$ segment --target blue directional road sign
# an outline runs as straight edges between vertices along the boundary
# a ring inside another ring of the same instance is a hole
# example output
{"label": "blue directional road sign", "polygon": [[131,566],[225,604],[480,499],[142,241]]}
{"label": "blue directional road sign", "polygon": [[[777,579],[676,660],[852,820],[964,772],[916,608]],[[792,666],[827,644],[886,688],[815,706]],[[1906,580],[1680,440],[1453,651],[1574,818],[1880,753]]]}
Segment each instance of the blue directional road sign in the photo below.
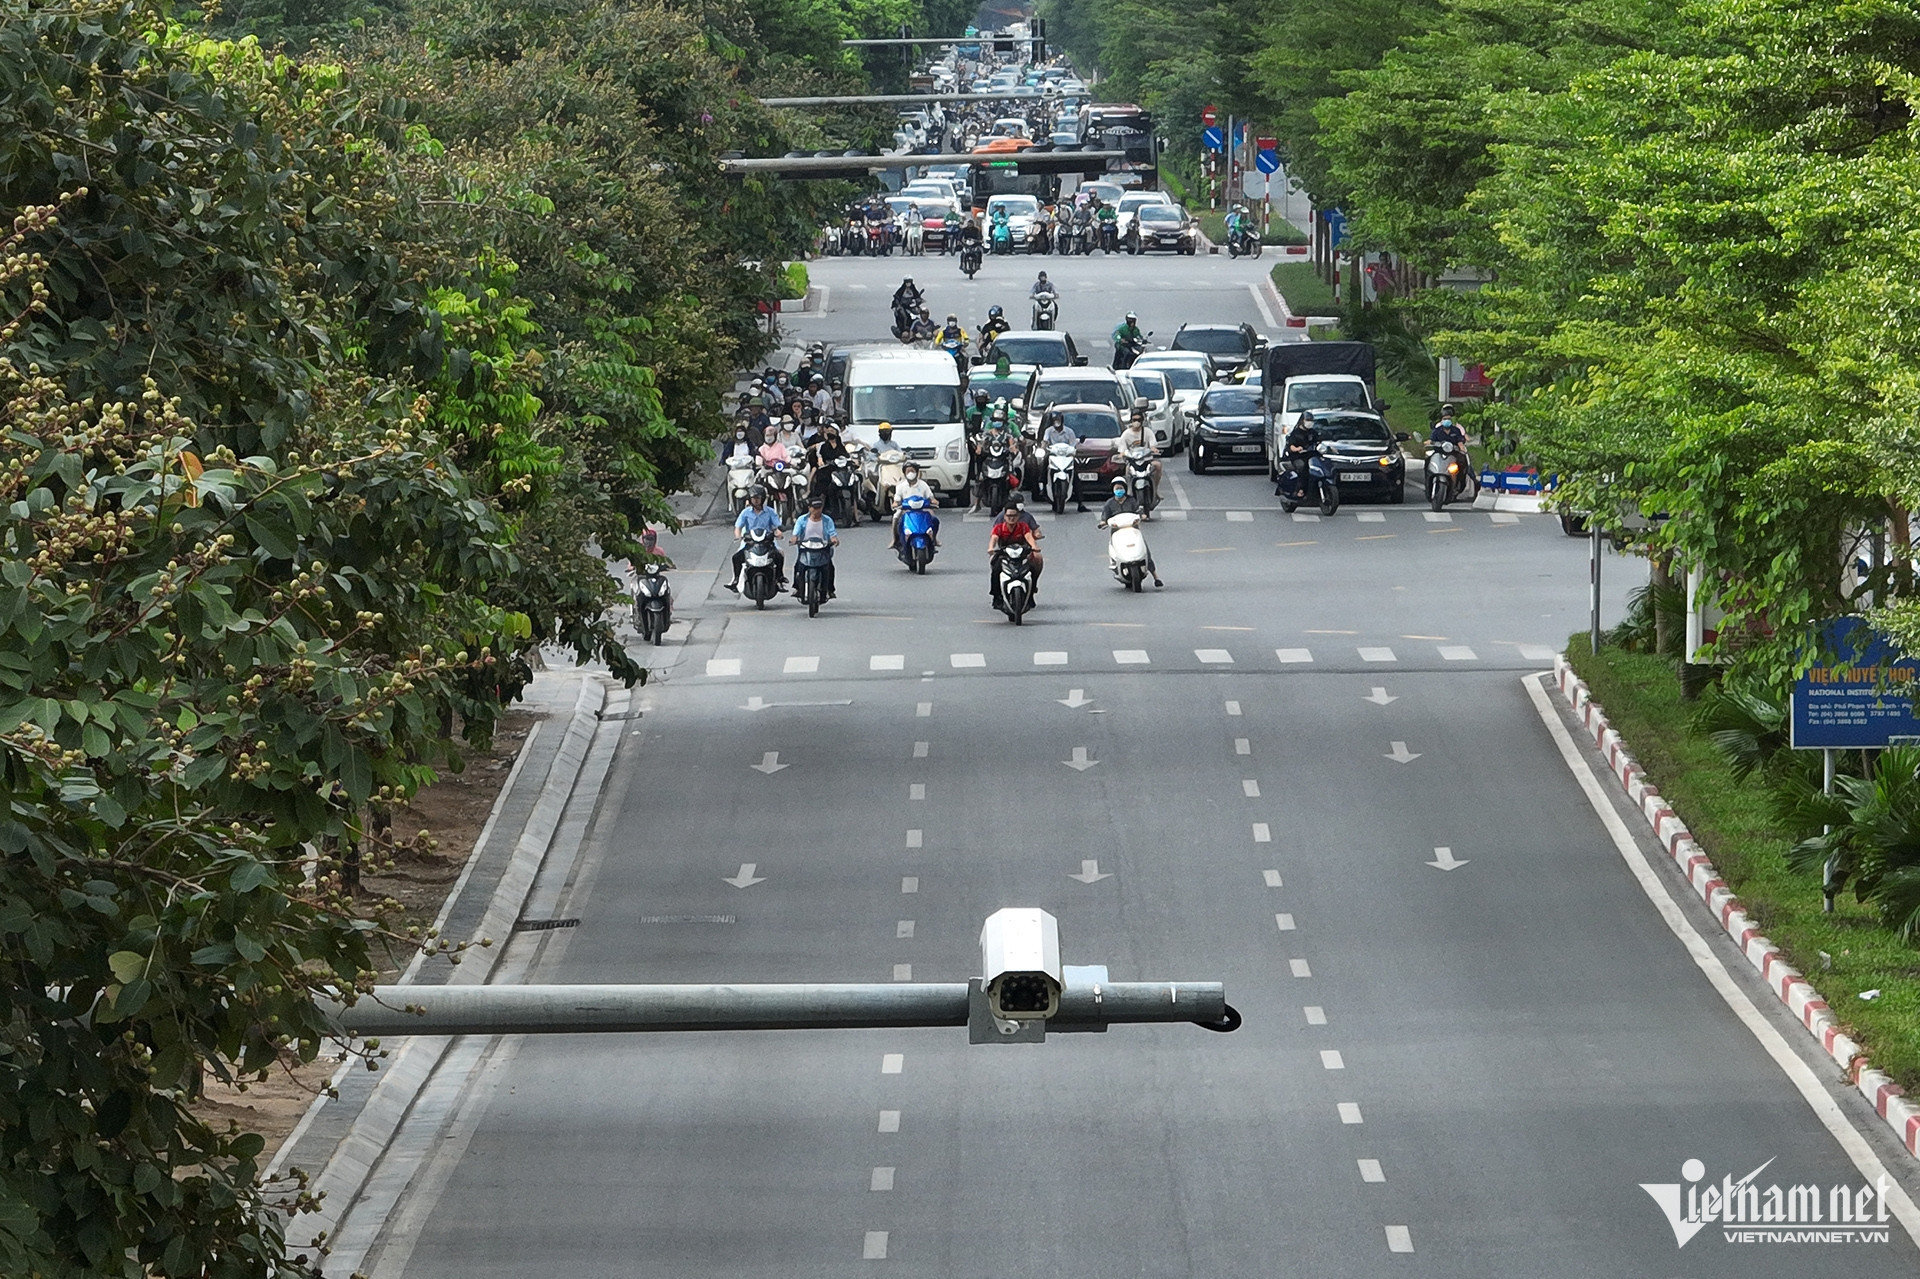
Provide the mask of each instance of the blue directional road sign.
{"label": "blue directional road sign", "polygon": [[1330,247],[1337,248],[1343,241],[1346,218],[1343,212],[1337,208],[1328,210],[1325,215],[1328,224],[1330,235]]}
{"label": "blue directional road sign", "polygon": [[1209,126],[1203,129],[1203,147],[1210,151],[1221,151],[1224,146],[1224,132],[1219,126]]}
{"label": "blue directional road sign", "polygon": [[1279,168],[1279,158],[1276,151],[1263,150],[1256,153],[1255,164],[1258,171],[1265,174],[1271,174],[1277,172]]}
{"label": "blue directional road sign", "polygon": [[1793,748],[1883,748],[1897,739],[1920,737],[1920,720],[1916,720],[1912,697],[1918,672],[1913,659],[1897,652],[1858,618],[1830,620],[1823,628],[1819,655],[1814,665],[1799,676],[1791,700],[1791,744]]}

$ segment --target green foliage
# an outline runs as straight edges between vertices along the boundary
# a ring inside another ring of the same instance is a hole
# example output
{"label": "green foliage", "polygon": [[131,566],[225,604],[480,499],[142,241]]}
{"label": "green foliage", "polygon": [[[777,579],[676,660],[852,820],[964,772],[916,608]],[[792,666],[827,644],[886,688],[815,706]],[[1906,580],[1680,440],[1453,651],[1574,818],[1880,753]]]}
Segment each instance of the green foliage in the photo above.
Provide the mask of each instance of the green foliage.
{"label": "green foliage", "polygon": [[1802,872],[1815,873],[1830,864],[1836,891],[1851,885],[1857,900],[1874,904],[1884,922],[1908,942],[1920,937],[1920,747],[1896,746],[1879,754],[1870,777],[1837,776],[1832,796],[1804,786],[1792,811],[1794,829],[1805,836],[1790,850],[1789,863]]}
{"label": "green foliage", "polygon": [[785,266],[781,297],[788,300],[805,299],[809,286],[809,274],[805,263],[796,261]]}

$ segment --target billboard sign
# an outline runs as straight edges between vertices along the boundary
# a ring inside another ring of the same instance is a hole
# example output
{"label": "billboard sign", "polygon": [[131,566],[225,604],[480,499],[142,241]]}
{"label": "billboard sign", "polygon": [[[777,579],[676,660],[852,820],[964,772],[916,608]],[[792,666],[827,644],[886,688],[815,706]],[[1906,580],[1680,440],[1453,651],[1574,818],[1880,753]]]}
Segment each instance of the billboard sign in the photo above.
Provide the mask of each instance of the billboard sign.
{"label": "billboard sign", "polygon": [[1920,718],[1916,718],[1912,700],[1919,663],[1896,650],[1859,618],[1838,618],[1823,624],[1816,662],[1797,678],[1791,701],[1791,744],[1794,749],[1883,748],[1902,738],[1920,738]]}

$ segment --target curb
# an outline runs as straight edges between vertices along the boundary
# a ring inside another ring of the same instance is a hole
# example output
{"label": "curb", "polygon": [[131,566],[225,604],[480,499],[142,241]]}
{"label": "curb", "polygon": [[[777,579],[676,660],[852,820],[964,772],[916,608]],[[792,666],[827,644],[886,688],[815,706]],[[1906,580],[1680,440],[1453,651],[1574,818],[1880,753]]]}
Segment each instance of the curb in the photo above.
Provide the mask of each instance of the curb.
{"label": "curb", "polygon": [[[507,942],[551,848],[565,810],[576,789],[608,697],[609,687],[603,677],[584,676],[563,740],[508,865],[493,892],[476,934],[494,941],[491,947],[467,951],[464,964],[450,971],[447,984],[484,984],[492,978],[507,951]],[[290,1225],[290,1234],[324,1236],[329,1246],[338,1240],[341,1226],[360,1202],[390,1145],[454,1040],[409,1038],[399,1048],[346,1134],[313,1179],[311,1190],[322,1196],[319,1212]],[[415,964],[402,976],[402,985],[411,982],[419,968]],[[308,1111],[309,1118],[329,1101],[322,1095]],[[282,1150],[291,1150],[295,1141],[291,1135]]]}
{"label": "curb", "polygon": [[1589,734],[1611,771],[1671,859],[1681,868],[1692,888],[1779,1001],[1786,1006],[1888,1126],[1908,1154],[1920,1157],[1920,1108],[1905,1100],[1902,1089],[1883,1072],[1871,1068],[1861,1047],[1843,1032],[1825,1000],[1803,974],[1788,965],[1778,948],[1758,930],[1686,826],[1626,749],[1623,741],[1563,655],[1555,655],[1553,681]]}

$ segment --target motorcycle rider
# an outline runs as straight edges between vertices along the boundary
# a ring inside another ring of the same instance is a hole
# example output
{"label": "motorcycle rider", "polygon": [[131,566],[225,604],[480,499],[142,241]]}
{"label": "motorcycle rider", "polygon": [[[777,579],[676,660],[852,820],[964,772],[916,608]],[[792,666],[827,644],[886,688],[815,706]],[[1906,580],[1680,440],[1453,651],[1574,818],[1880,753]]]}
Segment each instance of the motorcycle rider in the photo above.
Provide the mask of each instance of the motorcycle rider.
{"label": "motorcycle rider", "polygon": [[841,442],[839,426],[829,423],[808,449],[811,470],[811,492],[824,495],[830,482],[831,469],[835,460],[851,456],[850,450]]}
{"label": "motorcycle rider", "polygon": [[983,243],[983,233],[977,218],[968,217],[964,222],[960,231],[960,243],[963,251],[969,247],[980,248]]}
{"label": "motorcycle rider", "polygon": [[1445,442],[1454,444],[1461,456],[1462,476],[1462,496],[1477,497],[1478,485],[1471,463],[1466,451],[1467,437],[1465,431],[1454,419],[1455,407],[1451,402],[1441,405],[1441,415],[1430,430],[1430,444]]}
{"label": "motorcycle rider", "polygon": [[1038,272],[1037,279],[1030,289],[1029,294],[1029,299],[1037,299],[1045,295],[1051,294],[1057,296],[1057,289],[1049,279],[1048,273],[1043,270]]}
{"label": "motorcycle rider", "polygon": [[1103,249],[1117,244],[1117,205],[1110,203],[1099,203],[1094,215],[1099,225],[1100,239]]}
{"label": "motorcycle rider", "polygon": [[1037,545],[1039,535],[1037,527],[1024,517],[1019,499],[1012,496],[992,528],[989,540],[990,598],[997,609],[1002,602],[998,577],[1000,548],[1017,541],[1025,543],[1031,550],[1031,561],[1033,568],[1033,591],[1029,601],[1037,605],[1037,588],[1043,567],[1043,556]]}
{"label": "motorcycle rider", "polygon": [[765,442],[757,451],[761,464],[768,469],[772,469],[776,464],[790,463],[791,457],[788,446],[793,442],[789,432],[783,429],[776,433],[770,433]]}
{"label": "motorcycle rider", "polygon": [[989,307],[988,318],[979,328],[979,346],[983,355],[992,348],[999,335],[1011,329],[1011,325],[1004,316],[1003,308],[997,304]]}
{"label": "motorcycle rider", "polygon": [[908,497],[919,496],[927,501],[932,522],[932,537],[935,548],[939,547],[939,517],[931,511],[937,504],[933,489],[921,476],[916,462],[908,461],[902,466],[902,478],[894,487],[891,497],[893,512],[891,550],[900,550],[900,539],[904,513],[903,504]]}
{"label": "motorcycle rider", "polygon": [[992,239],[997,245],[1004,239],[1010,251],[1012,245],[1010,221],[1007,208],[1003,205],[994,207],[990,214]]}
{"label": "motorcycle rider", "polygon": [[1311,411],[1303,411],[1285,438],[1283,445],[1283,458],[1299,479],[1300,491],[1304,496],[1306,492],[1306,473],[1307,459],[1319,449],[1320,437]]}
{"label": "motorcycle rider", "polygon": [[1122,323],[1114,329],[1111,338],[1114,350],[1112,368],[1121,370],[1131,367],[1136,354],[1135,345],[1144,345],[1145,335],[1139,327],[1136,313],[1129,311]]}
{"label": "motorcycle rider", "polygon": [[1091,195],[1087,203],[1079,204],[1072,213],[1072,224],[1075,236],[1081,241],[1082,252],[1088,251],[1090,238],[1093,233],[1093,223],[1095,208],[1099,202],[1098,195]]}
{"label": "motorcycle rider", "polygon": [[[824,511],[824,496],[815,494],[809,498],[807,511],[798,517],[790,537],[791,542],[796,546],[808,539],[825,539],[829,548],[839,546],[835,522]],[[827,599],[835,598],[835,567],[830,549],[824,569],[824,583]]]}
{"label": "motorcycle rider", "polygon": [[822,421],[830,419],[834,413],[834,402],[832,394],[828,389],[824,375],[816,372],[810,379],[811,392],[810,403],[817,418]]}
{"label": "motorcycle rider", "polygon": [[895,316],[895,336],[903,336],[910,326],[912,316],[923,304],[925,298],[911,277],[906,277],[892,296],[890,304]]}
{"label": "motorcycle rider", "polygon": [[749,491],[749,504],[743,508],[736,520],[734,531],[739,544],[732,556],[733,577],[725,584],[726,589],[738,594],[742,585],[747,534],[764,530],[772,531],[776,535],[772,550],[778,588],[784,589],[786,585],[783,554],[779,548],[777,540],[781,527],[779,514],[768,503],[768,492],[764,486],[755,483]]}
{"label": "motorcycle rider", "polygon": [[[1044,418],[1045,426],[1041,436],[1040,446],[1043,454],[1057,444],[1076,449],[1080,438],[1067,425],[1062,414],[1056,410],[1049,410]],[[1088,510],[1075,485],[1076,510],[1081,514]]]}
{"label": "motorcycle rider", "polygon": [[736,427],[732,440],[722,443],[719,459],[720,464],[724,467],[731,458],[738,456],[751,458],[755,451],[749,441],[747,427],[743,424]]}
{"label": "motorcycle rider", "polygon": [[1144,411],[1136,406],[1127,425],[1123,429],[1118,441],[1118,447],[1122,455],[1136,447],[1146,448],[1154,457],[1152,471],[1156,501],[1162,489],[1162,465],[1157,445],[1145,425]]}
{"label": "motorcycle rider", "polygon": [[[994,404],[980,434],[973,442],[975,471],[979,469],[992,442],[998,438],[1006,450],[1010,470],[1007,478],[1010,495],[1018,489],[1020,481],[1021,455],[1020,444],[1010,426],[1005,400]],[[981,510],[981,487],[976,485],[974,491],[975,501],[971,511]]]}
{"label": "motorcycle rider", "polygon": [[[1097,526],[1105,529],[1114,515],[1123,513],[1142,514],[1137,501],[1130,491],[1124,478],[1116,477],[1112,490],[1112,496],[1103,504]],[[1160,578],[1149,546],[1147,550],[1146,566],[1156,588],[1162,588],[1164,584]]]}
{"label": "motorcycle rider", "polygon": [[1229,240],[1238,236],[1246,227],[1249,215],[1245,205],[1236,203],[1228,214],[1226,221],[1226,228]]}
{"label": "motorcycle rider", "polygon": [[910,337],[915,342],[930,342],[936,334],[937,330],[926,307],[922,306],[918,311],[911,326]]}
{"label": "motorcycle rider", "polygon": [[966,373],[966,349],[968,341],[968,335],[957,319],[957,315],[950,313],[946,318],[945,324],[936,335],[935,344],[943,349],[951,349],[962,376]]}

